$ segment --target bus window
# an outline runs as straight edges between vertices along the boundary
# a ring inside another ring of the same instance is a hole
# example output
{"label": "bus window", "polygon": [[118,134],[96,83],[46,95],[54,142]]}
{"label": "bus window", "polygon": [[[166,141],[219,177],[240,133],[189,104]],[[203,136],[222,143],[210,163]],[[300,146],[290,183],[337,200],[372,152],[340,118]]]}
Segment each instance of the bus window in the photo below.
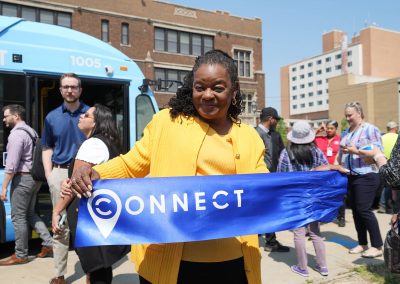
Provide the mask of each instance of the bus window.
{"label": "bus window", "polygon": [[149,96],[145,95],[139,95],[136,99],[136,140],[139,140],[143,135],[143,131],[146,125],[148,124],[155,112],[153,105]]}
{"label": "bus window", "polygon": [[[19,104],[26,107],[25,100],[25,78],[23,75],[7,74],[0,74],[0,104],[1,118],[3,118],[2,108],[6,105],[11,104]],[[5,128],[3,123],[1,123],[0,132],[0,156],[3,160],[3,154],[6,150],[6,146],[7,138],[9,134],[10,130]],[[2,161],[0,166],[3,167],[4,161]]]}

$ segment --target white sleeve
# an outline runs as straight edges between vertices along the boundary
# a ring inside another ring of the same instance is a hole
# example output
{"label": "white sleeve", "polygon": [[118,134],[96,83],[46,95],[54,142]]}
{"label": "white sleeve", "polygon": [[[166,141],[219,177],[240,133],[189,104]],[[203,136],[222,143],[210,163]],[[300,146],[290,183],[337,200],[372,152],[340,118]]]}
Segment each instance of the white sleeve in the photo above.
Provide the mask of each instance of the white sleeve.
{"label": "white sleeve", "polygon": [[92,137],[85,141],[83,143],[79,149],[75,159],[80,160],[94,164],[100,164],[106,162],[109,158],[109,154],[108,149],[105,143],[99,139],[97,138]]}

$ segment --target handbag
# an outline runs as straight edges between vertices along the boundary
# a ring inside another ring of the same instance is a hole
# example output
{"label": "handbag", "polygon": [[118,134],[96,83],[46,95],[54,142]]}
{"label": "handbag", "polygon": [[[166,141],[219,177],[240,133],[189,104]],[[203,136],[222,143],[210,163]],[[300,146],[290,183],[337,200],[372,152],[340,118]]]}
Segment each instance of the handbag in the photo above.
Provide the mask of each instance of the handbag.
{"label": "handbag", "polygon": [[400,273],[400,237],[396,230],[398,226],[397,224],[389,230],[386,236],[386,238],[384,244],[384,257],[385,265],[388,270],[393,273]]}

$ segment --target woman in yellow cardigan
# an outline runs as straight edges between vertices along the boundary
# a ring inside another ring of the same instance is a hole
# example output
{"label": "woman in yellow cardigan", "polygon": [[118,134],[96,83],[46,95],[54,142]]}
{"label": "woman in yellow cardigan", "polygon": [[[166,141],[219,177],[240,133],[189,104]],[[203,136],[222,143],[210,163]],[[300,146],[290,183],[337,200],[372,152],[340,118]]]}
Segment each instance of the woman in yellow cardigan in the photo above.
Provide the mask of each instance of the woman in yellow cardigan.
{"label": "woman in yellow cardigan", "polygon": [[[122,155],[108,162],[93,168],[83,167],[76,171],[72,178],[72,188],[85,196],[89,195],[88,191],[93,179],[158,177],[177,176],[193,176],[262,173],[268,172],[264,160],[264,145],[256,131],[251,127],[240,123],[238,116],[241,112],[241,96],[237,68],[233,59],[223,51],[213,50],[197,58],[193,69],[186,77],[183,85],[169,103],[170,109],[163,110],[156,114],[144,130],[144,135],[126,155]],[[261,283],[260,255],[257,235],[183,243],[136,245],[132,245],[132,257],[140,277],[140,283],[239,283]]]}

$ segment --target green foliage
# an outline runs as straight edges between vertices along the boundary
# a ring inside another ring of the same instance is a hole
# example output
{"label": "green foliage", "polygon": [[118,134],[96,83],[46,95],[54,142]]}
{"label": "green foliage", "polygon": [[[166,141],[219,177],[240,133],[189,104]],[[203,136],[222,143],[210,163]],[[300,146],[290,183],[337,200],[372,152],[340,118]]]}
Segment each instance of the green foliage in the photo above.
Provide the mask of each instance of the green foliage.
{"label": "green foliage", "polygon": [[348,129],[349,125],[346,119],[344,118],[343,118],[340,123],[340,132],[343,132],[347,127]]}
{"label": "green foliage", "polygon": [[286,134],[287,136],[287,130],[286,125],[284,121],[284,119],[280,119],[282,120],[279,120],[278,125],[277,123],[276,131],[280,133],[281,136],[285,146],[287,145],[287,139]]}
{"label": "green foliage", "polygon": [[359,266],[354,269],[362,278],[373,283],[386,284],[395,284],[400,283],[400,275],[392,273],[389,272],[383,264],[379,265],[367,264],[368,265],[363,265]]}

